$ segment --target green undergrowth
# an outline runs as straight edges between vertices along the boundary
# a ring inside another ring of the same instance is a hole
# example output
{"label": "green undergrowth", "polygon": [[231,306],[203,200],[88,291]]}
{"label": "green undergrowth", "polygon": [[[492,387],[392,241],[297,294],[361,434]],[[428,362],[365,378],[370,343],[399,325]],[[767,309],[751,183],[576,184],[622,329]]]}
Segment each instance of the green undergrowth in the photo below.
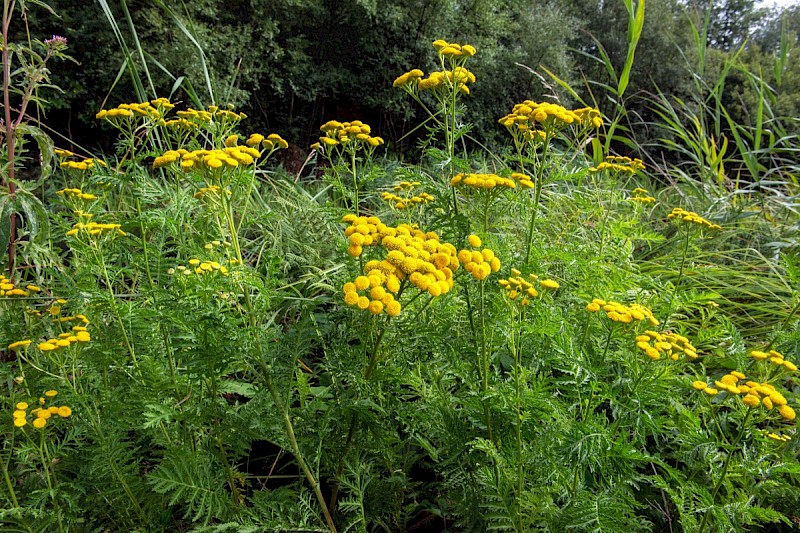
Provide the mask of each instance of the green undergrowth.
{"label": "green undergrowth", "polygon": [[[403,73],[394,84],[427,114],[421,161],[401,164],[386,155],[380,133],[359,121],[327,121],[305,172],[295,176],[270,163],[287,142],[278,134],[249,133],[246,117],[222,106],[196,110],[161,99],[104,109],[97,117],[118,140],[116,153],[85,157],[39,142],[49,173],[36,182],[7,177],[3,213],[18,213],[0,286],[0,345],[2,349],[1,523],[7,531],[757,531],[772,527],[790,530],[800,508],[796,429],[798,313],[797,217],[785,207],[796,191],[790,180],[770,188],[727,187],[687,173],[667,187],[640,159],[608,153],[609,119],[593,108],[527,101],[515,105],[496,127],[509,141],[506,149],[468,154],[472,46],[435,41],[440,71]],[[6,147],[5,168],[23,165]],[[32,152],[18,139],[16,156]]]}

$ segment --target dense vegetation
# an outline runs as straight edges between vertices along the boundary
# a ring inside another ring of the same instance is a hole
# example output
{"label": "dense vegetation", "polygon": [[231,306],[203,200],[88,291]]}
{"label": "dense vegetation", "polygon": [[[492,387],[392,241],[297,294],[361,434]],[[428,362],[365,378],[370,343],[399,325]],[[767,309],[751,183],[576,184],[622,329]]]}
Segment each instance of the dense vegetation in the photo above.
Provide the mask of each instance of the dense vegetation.
{"label": "dense vegetation", "polygon": [[[780,18],[755,10],[749,1],[711,2],[705,11],[667,2],[643,2],[365,1],[193,2],[177,14],[162,2],[95,4],[99,17],[68,1],[53,3],[64,19],[53,18],[43,5],[6,3],[3,18],[2,216],[0,222],[4,274],[0,281],[0,370],[2,374],[0,520],[4,531],[790,531],[800,523],[800,467],[796,429],[800,259],[798,251],[798,37],[785,30],[798,8]],[[66,138],[65,110],[94,127]],[[750,41],[742,24],[750,16],[757,31]]]}

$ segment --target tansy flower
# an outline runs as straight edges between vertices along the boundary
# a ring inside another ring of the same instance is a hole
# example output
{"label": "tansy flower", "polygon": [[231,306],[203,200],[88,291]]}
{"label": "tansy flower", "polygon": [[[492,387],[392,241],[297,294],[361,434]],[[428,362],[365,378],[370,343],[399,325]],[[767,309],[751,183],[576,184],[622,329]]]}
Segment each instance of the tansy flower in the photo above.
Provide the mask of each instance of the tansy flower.
{"label": "tansy flower", "polygon": [[684,210],[676,206],[668,216],[669,219],[674,219],[679,221],[683,221],[695,224],[708,229],[717,230],[722,228],[718,225],[710,222],[696,213],[694,212]]}

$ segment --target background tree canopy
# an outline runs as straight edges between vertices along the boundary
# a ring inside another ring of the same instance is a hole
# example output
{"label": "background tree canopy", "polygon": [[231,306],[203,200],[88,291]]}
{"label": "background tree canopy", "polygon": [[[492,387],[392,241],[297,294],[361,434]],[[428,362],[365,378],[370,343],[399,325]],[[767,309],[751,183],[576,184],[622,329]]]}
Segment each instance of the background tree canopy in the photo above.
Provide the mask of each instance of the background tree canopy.
{"label": "background tree canopy", "polygon": [[[559,97],[569,103],[569,96],[543,71],[542,66],[571,85],[583,99],[608,111],[614,107],[601,85],[610,81],[605,65],[598,58],[602,50],[619,72],[627,55],[627,13],[623,2],[558,0],[274,0],[197,1],[179,4],[155,0],[132,0],[112,3],[57,0],[51,4],[61,19],[33,12],[29,21],[30,35],[64,34],[79,65],[60,65],[53,78],[66,91],[53,97],[47,124],[79,143],[95,137],[94,114],[102,107],[136,99],[130,77],[117,51],[120,47],[102,5],[116,21],[126,45],[134,52],[138,40],[157,94],[190,102],[186,92],[195,92],[202,103],[233,104],[250,116],[252,128],[280,129],[291,142],[305,149],[316,136],[318,125],[331,118],[370,120],[387,139],[401,139],[418,120],[417,110],[391,86],[393,79],[413,65],[425,70],[436,69],[429,59],[430,41],[440,37],[473,44],[480,50],[473,63],[478,82],[468,104],[474,121],[473,138],[491,143],[501,131],[494,124],[518,100]],[[659,92],[681,98],[692,92],[697,61],[690,23],[700,28],[708,16],[707,42],[709,50],[706,75],[713,81],[721,64],[734,55],[753,72],[759,72],[772,81],[775,94],[773,111],[784,116],[797,116],[800,106],[798,54],[792,54],[776,77],[772,57],[782,47],[797,47],[798,5],[779,12],[756,8],[753,0],[650,0],[646,5],[645,29],[637,51],[626,106],[645,125],[650,115],[641,97]],[[727,102],[746,123],[748,104],[757,98],[745,81],[733,75],[726,93]],[[15,27],[16,39],[25,39],[24,27]],[[205,71],[211,76],[213,95],[209,94]],[[143,70],[140,56],[134,53],[140,74]],[[653,135],[639,124],[639,135]]]}

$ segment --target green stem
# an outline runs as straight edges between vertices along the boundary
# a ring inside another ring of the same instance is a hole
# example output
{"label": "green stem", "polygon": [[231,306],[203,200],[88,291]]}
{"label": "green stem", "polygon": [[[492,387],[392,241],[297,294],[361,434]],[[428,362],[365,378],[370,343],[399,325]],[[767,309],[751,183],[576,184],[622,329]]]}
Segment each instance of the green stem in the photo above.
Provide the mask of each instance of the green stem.
{"label": "green stem", "polygon": [[42,428],[40,431],[40,442],[38,449],[47,484],[53,503],[55,512],[58,522],[60,532],[64,532],[64,527],[56,495],[51,477],[51,470],[48,466],[48,464],[52,464],[52,462],[46,448],[45,433]]}
{"label": "green stem", "polygon": [[[523,317],[523,312],[519,311],[519,321],[514,321],[515,327],[512,333],[512,337],[515,366],[514,378],[515,384],[515,412],[516,416],[515,429],[517,452],[517,517],[519,521],[517,531],[523,531],[522,519],[523,515],[522,508],[522,502],[525,476],[524,465],[522,431],[522,413],[521,415],[522,394],[521,379],[522,367],[520,350],[521,346],[521,328]],[[512,318],[513,321],[514,309],[512,302],[511,306]]]}
{"label": "green stem", "polygon": [[479,308],[481,324],[480,347],[481,361],[482,402],[489,441],[493,441],[490,409],[487,403],[487,397],[489,386],[490,360],[489,353],[489,348],[486,341],[485,299],[485,281],[480,281],[480,295]]}
{"label": "green stem", "polygon": [[354,200],[354,210],[356,215],[359,216],[360,212],[359,191],[357,177],[357,171],[355,149],[350,149],[351,157],[351,171],[353,178]]}
{"label": "green stem", "polygon": [[527,247],[524,264],[527,265],[529,260],[531,251],[536,219],[540,200],[543,182],[543,173],[551,136],[547,135],[544,142],[541,160],[538,162],[535,179],[535,193],[534,204],[529,225]]}
{"label": "green stem", "polygon": [[318,501],[328,526],[330,533],[336,533],[337,530],[319,485],[304,459],[297,440],[289,414],[288,407],[279,396],[269,373],[269,369],[265,369],[264,376],[267,387],[276,405],[281,412],[285,428],[290,441],[293,453],[297,461]]}
{"label": "green stem", "polygon": [[[736,438],[729,448],[729,452],[726,458],[719,478],[712,493],[711,504],[713,506],[719,491],[726,476],[730,463],[732,457],[736,447],[742,438],[746,429],[753,408],[749,407],[747,412],[743,420],[738,434]],[[709,509],[705,514],[698,530],[699,531],[706,531],[704,529],[711,511]]]}
{"label": "green stem", "polygon": [[11,460],[14,444],[14,439],[15,433],[12,433],[10,447],[9,445],[10,452],[8,458],[8,463],[4,460],[2,465],[3,467],[3,473],[4,479],[12,501],[14,508],[18,508],[19,505],[13,485],[8,472],[8,468]]}
{"label": "green stem", "polygon": [[686,233],[678,277],[672,291],[666,315],[658,331],[664,331],[671,316],[672,311],[677,292],[683,277],[684,269],[688,252],[690,237],[690,233],[687,229]]}
{"label": "green stem", "polygon": [[[329,506],[329,513],[333,513],[336,507],[340,485],[339,480],[343,474],[344,470],[344,462],[349,452],[355,435],[358,429],[359,422],[357,413],[353,413],[345,443],[344,449],[339,459],[336,469],[336,480],[332,488]],[[384,326],[379,333],[372,350],[369,360],[367,368],[364,374],[364,379],[368,381],[377,365],[378,351],[385,334],[388,329],[388,324],[384,324]]]}
{"label": "green stem", "polygon": [[122,334],[124,342],[131,356],[135,368],[144,385],[142,372],[139,367],[138,362],[134,348],[131,342],[116,303],[116,297],[114,293],[107,267],[103,256],[99,251],[98,247],[93,242],[92,247],[96,258],[100,263],[102,267],[104,278],[109,294],[111,307]]}

